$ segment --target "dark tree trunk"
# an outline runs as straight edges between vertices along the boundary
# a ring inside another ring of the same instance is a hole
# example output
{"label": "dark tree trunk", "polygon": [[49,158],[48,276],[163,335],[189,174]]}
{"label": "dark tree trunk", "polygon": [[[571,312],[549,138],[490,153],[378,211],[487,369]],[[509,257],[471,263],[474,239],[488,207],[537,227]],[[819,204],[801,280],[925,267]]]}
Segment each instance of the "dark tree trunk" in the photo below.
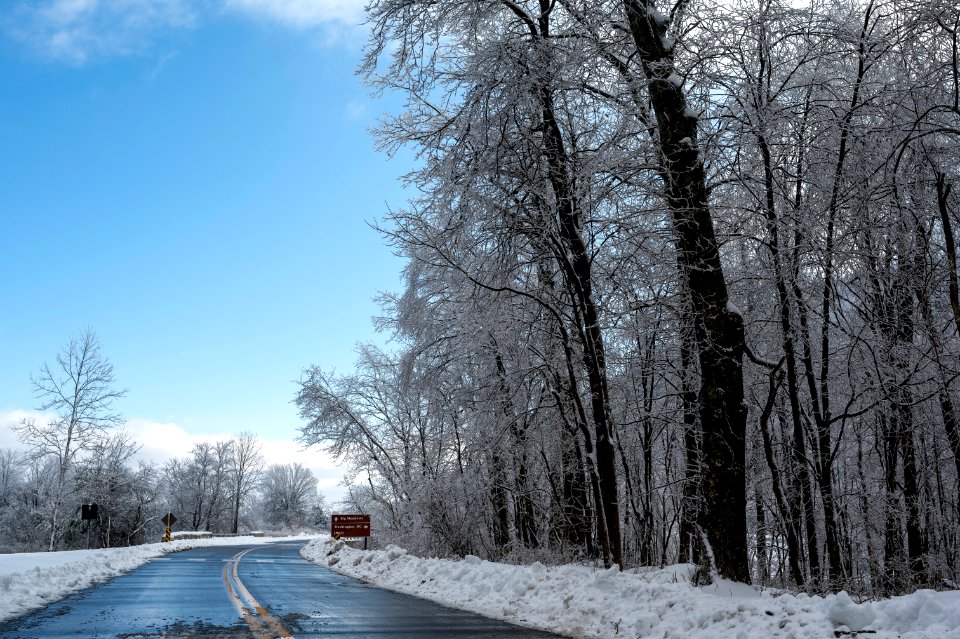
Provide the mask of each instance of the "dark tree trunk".
{"label": "dark tree trunk", "polygon": [[494,511],[493,538],[497,553],[502,552],[509,546],[510,538],[509,510],[503,457],[495,450],[490,456],[490,470],[489,474],[491,503]]}
{"label": "dark tree trunk", "polygon": [[[556,403],[558,417],[562,425],[561,471],[562,477],[562,488],[560,492],[561,512],[557,534],[562,541],[574,547],[583,548],[590,557],[596,557],[592,523],[595,511],[591,508],[587,472],[579,441],[582,434],[587,446],[591,445],[586,423],[587,419],[577,388],[577,378],[574,368],[572,349],[568,333],[559,316],[554,316],[555,322],[550,325],[548,343],[555,347],[553,362],[563,361],[567,377],[566,385],[556,366],[551,366],[547,381],[549,391]],[[551,245],[538,233],[527,235],[539,254],[545,256],[537,265],[541,286],[555,295],[556,266],[551,256]]]}
{"label": "dark tree trunk", "polygon": [[[776,204],[773,160],[760,114],[770,101],[767,88],[768,68],[766,33],[762,25],[758,47],[758,69],[755,102],[759,120],[756,135],[763,165],[764,181],[764,209],[770,255],[777,294],[779,317],[786,369],[787,392],[789,401],[793,440],[792,506],[784,515],[790,519],[784,525],[797,528],[804,524],[811,567],[819,566],[818,546],[814,516],[812,485],[809,476],[809,462],[800,403],[796,348],[792,315],[792,304],[787,283],[785,257],[782,253]],[[826,522],[828,548],[833,544],[836,551],[835,529],[832,523],[832,497],[829,504],[831,513]],[[832,487],[829,474],[824,478],[821,472],[817,482],[832,495]],[[839,553],[831,554],[831,565],[834,576],[839,574]],[[818,425],[822,421],[819,410],[813,406]],[[804,586],[800,580],[797,586]],[[824,505],[829,500],[825,496]],[[792,550],[799,552],[799,547]]]}
{"label": "dark tree trunk", "polygon": [[[953,185],[946,182],[946,176],[938,170],[935,174],[938,210],[944,235],[945,250],[948,261],[949,297],[955,328],[960,336],[960,282],[958,278],[956,248],[948,202]],[[941,387],[939,395],[939,402],[948,442],[953,453],[958,478],[960,475],[960,426],[958,426],[957,412],[951,394],[948,381],[938,356],[938,366],[940,370]],[[934,326],[925,294],[920,306],[926,309],[928,332],[936,344],[940,341]]]}
{"label": "dark tree trunk", "polygon": [[[809,474],[809,463],[799,395],[796,351],[790,299],[780,247],[779,229],[776,211],[772,158],[766,138],[761,131],[757,137],[763,163],[765,192],[765,216],[776,291],[778,296],[778,307],[786,370],[787,389],[792,427],[792,494],[791,506],[785,514],[788,518],[785,527],[798,529],[803,523],[811,568],[819,565],[818,543],[815,528],[812,487]],[[833,544],[836,551],[835,528],[831,522],[833,518],[832,497],[830,503],[830,515],[827,519],[828,546]],[[820,487],[832,495],[832,487],[829,473],[825,477],[821,471],[818,477]],[[837,552],[835,565],[834,575],[839,574],[839,555]],[[814,412],[818,423],[823,420],[815,405]],[[796,582],[798,586],[804,586],[804,580]],[[790,552],[800,552],[799,545]],[[829,427],[818,431],[829,433]],[[828,500],[825,495],[824,499],[825,509]],[[803,576],[793,574],[794,579]]]}
{"label": "dark tree trunk", "polygon": [[562,454],[563,470],[563,519],[562,536],[566,542],[575,547],[584,547],[589,554],[593,554],[590,519],[588,493],[584,466],[575,431],[567,429],[567,445],[564,446]]}
{"label": "dark tree trunk", "polygon": [[[871,320],[878,334],[882,336],[887,350],[889,372],[885,390],[890,414],[880,416],[885,489],[885,531],[883,584],[888,593],[902,592],[919,578],[924,571],[925,550],[920,523],[920,498],[914,447],[913,391],[901,374],[910,369],[909,353],[913,346],[915,329],[914,314],[915,289],[911,284],[913,278],[919,275],[917,257],[917,242],[900,256],[897,268],[890,267],[883,271],[873,262],[872,292],[873,304]],[[906,510],[906,548],[903,537],[903,510]],[[899,480],[898,466],[902,457],[902,486]],[[868,247],[873,244],[868,233]]]}
{"label": "dark tree trunk", "polygon": [[907,509],[906,527],[907,531],[907,554],[912,585],[919,586],[926,584],[926,554],[925,539],[921,517],[920,496],[913,428],[904,433],[902,440],[903,458],[904,493]]}
{"label": "dark tree trunk", "polygon": [[502,419],[509,425],[513,445],[514,473],[513,491],[514,499],[514,518],[516,534],[519,542],[528,547],[535,547],[539,544],[533,503],[528,488],[526,425],[518,416],[513,404],[511,387],[508,382],[505,364],[494,339],[493,341],[495,353],[494,359],[500,384],[501,410]]}
{"label": "dark tree trunk", "polygon": [[[624,481],[634,521],[634,528],[639,562],[643,565],[655,565],[657,561],[654,539],[653,485],[654,443],[655,435],[652,417],[653,387],[653,359],[657,335],[657,330],[651,331],[649,336],[642,340],[638,329],[635,341],[636,351],[640,358],[639,371],[634,371],[631,376],[637,405],[636,410],[641,416],[640,420],[639,445],[642,461],[642,485],[635,486],[630,464],[622,445],[618,445],[624,471]],[[639,497],[635,494],[639,491]]]}
{"label": "dark tree trunk", "polygon": [[539,535],[535,511],[535,506],[530,492],[526,433],[527,429],[525,424],[518,422],[512,430],[514,445],[516,449],[515,462],[515,526],[519,540],[525,547],[534,548],[539,546]]}
{"label": "dark tree trunk", "polygon": [[827,555],[829,570],[829,574],[822,578],[822,585],[828,590],[835,590],[844,576],[841,552],[843,545],[837,517],[836,498],[834,494],[832,477],[833,471],[832,445],[828,437],[823,437],[831,431],[827,426],[819,430],[821,437],[818,453],[817,478],[823,504]]}
{"label": "dark tree trunk", "polygon": [[[564,406],[566,398],[574,408],[574,424],[565,423],[565,427],[576,427],[583,439],[584,455],[581,455],[578,445],[576,449],[577,458],[586,470],[594,500],[592,506],[585,501],[585,510],[588,516],[588,521],[593,520],[596,524],[595,538],[589,526],[583,529],[586,536],[589,555],[594,556],[597,549],[593,541],[594,538],[600,542],[600,555],[607,559],[610,555],[609,540],[606,533],[605,522],[601,506],[601,491],[596,468],[592,436],[587,424],[586,410],[581,401],[577,388],[577,378],[574,368],[574,356],[570,339],[563,327],[557,326],[563,347],[564,364],[568,382],[566,386],[561,383],[559,374],[555,375],[556,397],[559,406]],[[561,389],[565,391],[565,396],[561,393]]]}
{"label": "dark tree trunk", "polygon": [[777,391],[783,374],[778,371],[773,371],[770,376],[768,396],[760,416],[759,423],[765,458],[770,471],[772,488],[777,506],[783,520],[787,544],[788,562],[791,579],[798,585],[802,584],[804,580],[801,564],[801,554],[799,538],[799,520],[795,518],[795,513],[791,511],[791,506],[783,491],[780,469],[775,458],[772,439],[769,427],[769,422],[776,400]]}
{"label": "dark tree trunk", "polygon": [[[554,196],[552,215],[559,241],[552,245],[570,300],[583,351],[582,360],[589,388],[593,433],[583,433],[597,516],[597,536],[601,542],[604,562],[622,565],[623,561],[617,478],[615,434],[608,389],[604,344],[597,306],[594,300],[591,257],[583,234],[583,221],[577,194],[575,173],[556,114],[550,77],[542,76],[537,78],[531,94],[538,98],[542,124],[538,128],[542,137],[548,184]],[[550,0],[539,0],[539,16],[534,20],[518,6],[508,6],[522,21],[533,41],[540,42],[550,39],[550,18],[554,5]],[[571,375],[571,392],[577,393],[576,375]],[[570,348],[565,344],[569,367]]]}
{"label": "dark tree trunk", "polygon": [[939,403],[944,424],[949,444],[953,453],[957,476],[960,477],[960,426],[958,426],[957,412],[949,390],[946,384],[943,384],[939,393]]}
{"label": "dark tree trunk", "polygon": [[939,171],[935,171],[935,183],[937,194],[937,204],[944,236],[945,249],[948,260],[949,296],[954,322],[958,334],[960,334],[960,280],[958,274],[956,248],[950,215],[948,208],[948,201],[953,185],[947,182],[945,174]]}
{"label": "dark tree trunk", "polygon": [[542,89],[541,96],[545,151],[548,168],[549,180],[555,196],[560,235],[568,255],[560,261],[566,283],[579,316],[583,350],[583,362],[589,387],[596,449],[595,459],[596,477],[600,500],[598,508],[603,519],[609,554],[605,561],[622,565],[623,561],[616,468],[616,453],[606,374],[605,352],[598,312],[592,293],[592,268],[586,244],[582,236],[580,215],[575,198],[575,191],[571,183],[572,173],[561,130],[555,116],[552,95],[547,89]]}
{"label": "dark tree trunk", "polygon": [[894,415],[881,415],[882,449],[883,456],[885,497],[884,504],[884,543],[882,584],[884,592],[891,594],[902,591],[906,582],[904,571],[902,531],[900,518],[902,510],[900,503],[897,478],[897,465],[898,461],[900,420]]}
{"label": "dark tree trunk", "polygon": [[689,108],[673,63],[673,49],[667,47],[667,21],[649,0],[624,0],[631,31],[648,83],[651,102],[656,116],[667,202],[671,212],[679,257],[696,322],[700,372],[699,415],[703,437],[701,455],[703,502],[703,533],[717,570],[723,576],[743,582],[750,581],[747,553],[745,456],[746,409],[743,400],[742,358],[745,350],[743,318],[731,307],[708,202],[704,170],[697,142],[697,117]]}

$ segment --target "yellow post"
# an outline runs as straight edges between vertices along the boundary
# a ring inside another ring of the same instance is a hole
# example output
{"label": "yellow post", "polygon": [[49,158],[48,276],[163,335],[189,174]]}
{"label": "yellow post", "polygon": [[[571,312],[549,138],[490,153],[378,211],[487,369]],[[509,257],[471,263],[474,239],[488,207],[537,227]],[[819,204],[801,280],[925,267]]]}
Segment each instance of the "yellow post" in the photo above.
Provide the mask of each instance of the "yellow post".
{"label": "yellow post", "polygon": [[162,539],[163,542],[170,542],[172,539],[171,527],[170,529],[169,527],[165,529],[165,534],[163,538]]}

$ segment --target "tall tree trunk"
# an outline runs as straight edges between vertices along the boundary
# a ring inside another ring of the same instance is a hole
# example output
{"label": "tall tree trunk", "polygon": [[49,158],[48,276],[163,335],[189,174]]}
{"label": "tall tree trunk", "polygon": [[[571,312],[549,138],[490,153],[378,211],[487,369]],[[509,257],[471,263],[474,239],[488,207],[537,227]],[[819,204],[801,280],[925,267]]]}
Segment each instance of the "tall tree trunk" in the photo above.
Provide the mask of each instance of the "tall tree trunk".
{"label": "tall tree trunk", "polygon": [[[561,256],[560,265],[579,316],[583,348],[583,363],[586,370],[591,402],[593,427],[595,432],[597,482],[600,494],[600,505],[609,552],[606,561],[622,565],[623,561],[616,467],[616,452],[606,373],[605,351],[598,313],[592,290],[592,266],[581,228],[582,223],[572,182],[572,171],[560,128],[556,118],[552,95],[548,89],[542,88],[541,97],[545,151],[548,167],[549,180],[555,196],[560,233],[567,255]],[[541,26],[543,37],[548,36]]]}
{"label": "tall tree trunk", "polygon": [[[557,325],[563,348],[563,355],[568,384],[561,384],[559,373],[555,378],[558,395],[560,388],[565,388],[567,397],[574,408],[575,425],[583,439],[584,453],[581,459],[584,463],[594,499],[593,508],[587,505],[586,509],[593,515],[596,526],[596,540],[600,542],[600,555],[609,563],[610,549],[606,528],[601,489],[595,459],[592,434],[587,425],[587,415],[578,391],[578,381],[574,366],[574,355],[570,338],[564,327]],[[588,541],[588,551],[592,556],[595,549],[589,530],[585,529]],[[562,397],[558,397],[558,405],[564,405]],[[579,446],[576,454],[580,455]]]}
{"label": "tall tree trunk", "polygon": [[821,576],[821,584],[828,590],[837,589],[845,576],[841,556],[841,552],[843,547],[842,538],[838,524],[836,497],[834,493],[833,478],[833,453],[832,442],[829,437],[830,427],[828,425],[818,430],[819,439],[819,445],[817,449],[818,459],[816,477],[820,491],[824,514],[825,537],[829,574]]}
{"label": "tall tree trunk", "polygon": [[799,521],[791,510],[791,506],[783,491],[781,474],[774,455],[772,436],[770,435],[769,422],[776,400],[777,390],[781,381],[782,373],[778,371],[772,371],[770,375],[768,396],[760,416],[759,423],[765,459],[771,474],[771,484],[777,506],[783,521],[787,544],[788,562],[791,579],[798,585],[804,582],[803,573],[801,565],[801,554],[799,538]]}
{"label": "tall tree trunk", "polygon": [[935,181],[938,210],[944,235],[945,250],[948,260],[949,296],[954,322],[958,335],[960,335],[960,280],[958,274],[956,248],[948,204],[948,199],[951,193],[953,185],[947,182],[945,174],[937,170],[935,174]]}
{"label": "tall tree trunk", "polygon": [[907,537],[907,554],[912,585],[919,586],[926,583],[926,549],[925,536],[921,516],[919,483],[914,440],[914,433],[912,427],[902,437],[903,460],[904,494],[907,507],[906,519]]}
{"label": "tall tree trunk", "polygon": [[697,117],[689,108],[681,87],[682,81],[674,68],[674,52],[667,35],[668,19],[658,12],[650,0],[624,0],[631,33],[648,82],[650,97],[656,117],[667,201],[672,217],[679,258],[695,316],[701,381],[699,397],[699,410],[703,439],[701,459],[704,503],[703,529],[707,548],[719,573],[726,577],[745,582],[750,580],[747,553],[745,447],[746,409],[743,400],[743,380],[742,359],[745,348],[743,319],[730,303],[707,197],[704,169],[697,142]]}
{"label": "tall tree trunk", "polygon": [[512,395],[506,376],[506,369],[501,355],[497,351],[495,359],[500,385],[502,407],[504,419],[509,421],[514,453],[514,515],[515,529],[519,540],[526,548],[539,546],[533,501],[530,496],[528,484],[526,426],[513,407]]}
{"label": "tall tree trunk", "polygon": [[[809,465],[803,420],[800,404],[797,360],[792,313],[792,306],[786,278],[785,256],[782,255],[776,201],[773,160],[763,125],[764,119],[763,111],[770,102],[767,85],[768,75],[768,56],[765,27],[762,23],[758,47],[758,65],[755,105],[758,119],[756,137],[763,165],[764,183],[764,210],[768,239],[767,243],[773,268],[786,370],[787,391],[790,408],[793,447],[792,490],[794,497],[791,509],[785,514],[791,520],[784,523],[789,527],[799,527],[803,522],[811,567],[819,565],[812,487],[809,475]],[[833,543],[835,550],[835,527],[831,524],[833,504],[831,500],[831,516],[827,520],[828,547]],[[836,554],[836,563],[831,562],[835,575],[839,573],[839,554]],[[830,478],[828,474],[825,482],[830,492]],[[824,483],[822,477],[818,477],[821,488]],[[819,416],[815,406],[813,411]],[[800,581],[799,586],[805,585]]]}
{"label": "tall tree trunk", "polygon": [[[914,314],[915,289],[910,280],[918,275],[917,258],[920,243],[916,237],[913,243],[901,256],[897,269],[883,274],[874,263],[872,281],[874,305],[872,320],[878,334],[883,336],[889,359],[885,392],[890,409],[889,416],[881,414],[882,432],[882,447],[886,496],[885,505],[884,586],[888,592],[902,591],[922,575],[925,551],[920,524],[920,499],[914,448],[913,391],[901,375],[910,369],[909,353],[913,346],[915,329]],[[904,508],[906,512],[906,549],[903,541],[902,520]],[[898,467],[902,456],[902,486],[898,480]],[[884,274],[890,282],[885,288],[882,281]],[[902,494],[903,508],[900,503]]]}
{"label": "tall tree trunk", "polygon": [[[948,263],[949,297],[952,314],[957,334],[960,335],[960,279],[958,279],[956,248],[948,202],[953,185],[947,182],[944,172],[935,171],[935,181],[938,210],[944,236],[944,244]],[[940,338],[934,325],[927,297],[924,293],[924,299],[919,301],[924,312],[928,333],[935,348],[940,382],[939,403],[949,446],[953,454],[958,477],[960,477],[960,426],[947,375],[940,361]],[[960,505],[960,496],[957,503]]]}
{"label": "tall tree trunk", "polygon": [[[769,249],[773,266],[775,288],[778,296],[778,307],[786,370],[787,391],[792,427],[792,478],[792,494],[791,507],[785,514],[790,519],[784,523],[788,527],[798,529],[803,524],[811,567],[819,565],[812,489],[800,401],[796,351],[793,324],[791,317],[791,304],[780,247],[779,228],[776,212],[772,157],[765,136],[761,130],[757,135],[764,171],[765,201],[764,205]],[[836,548],[834,527],[831,523],[833,513],[831,499],[831,515],[827,520],[828,543]],[[825,482],[828,493],[832,494],[829,474],[824,482],[823,473],[819,473],[818,479],[822,490]],[[839,574],[839,554],[837,553],[835,566],[834,575]],[[801,552],[798,546],[790,552]],[[798,586],[805,585],[802,580],[797,582]],[[815,406],[814,411],[819,418],[819,412]]]}
{"label": "tall tree trunk", "polygon": [[565,428],[566,440],[561,456],[563,471],[563,511],[562,538],[574,547],[584,547],[589,555],[593,554],[589,509],[589,503],[584,464],[577,440],[577,432],[572,428]]}
{"label": "tall tree trunk", "polygon": [[237,534],[239,526],[239,516],[241,501],[241,496],[240,487],[238,486],[233,505],[233,514],[231,530],[232,534]]}
{"label": "tall tree trunk", "polygon": [[905,581],[903,577],[903,549],[900,517],[902,510],[900,503],[897,478],[897,470],[899,441],[898,432],[899,428],[898,419],[892,415],[881,415],[882,450],[884,470],[884,540],[882,586],[885,594],[893,594],[901,590]]}
{"label": "tall tree trunk", "polygon": [[[509,499],[508,482],[506,462],[498,444],[494,441],[491,455],[492,477],[491,496],[495,512],[494,539],[498,549],[502,551],[508,547],[510,542]],[[495,367],[498,375],[499,384],[498,393],[499,397],[497,430],[508,427],[512,428],[515,417],[510,397],[510,393],[507,383],[504,366],[496,342],[491,336],[492,348],[494,352]]]}

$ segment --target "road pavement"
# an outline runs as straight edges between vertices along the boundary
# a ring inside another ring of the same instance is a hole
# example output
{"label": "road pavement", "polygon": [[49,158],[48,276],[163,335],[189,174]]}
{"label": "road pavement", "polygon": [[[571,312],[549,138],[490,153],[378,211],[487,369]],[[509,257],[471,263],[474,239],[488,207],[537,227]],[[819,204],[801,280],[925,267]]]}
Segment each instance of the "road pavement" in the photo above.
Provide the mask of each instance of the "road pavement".
{"label": "road pavement", "polygon": [[265,545],[210,547],[166,555],[97,587],[82,591],[31,615],[0,622],[0,638],[104,638],[123,639],[184,638],[225,639],[229,638],[272,639],[279,637],[335,637],[339,639],[448,637],[459,639],[544,639],[556,636],[442,606],[417,598],[383,590],[310,563],[298,555],[302,542],[285,542]]}

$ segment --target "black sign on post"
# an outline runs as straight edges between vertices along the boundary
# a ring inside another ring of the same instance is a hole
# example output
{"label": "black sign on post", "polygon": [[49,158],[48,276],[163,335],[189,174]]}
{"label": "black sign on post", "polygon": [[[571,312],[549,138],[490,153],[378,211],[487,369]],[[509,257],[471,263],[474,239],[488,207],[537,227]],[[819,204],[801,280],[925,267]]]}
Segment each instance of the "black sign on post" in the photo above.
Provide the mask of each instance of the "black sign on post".
{"label": "black sign on post", "polygon": [[[81,504],[81,521],[92,521],[98,518],[98,504]],[[87,548],[90,549],[90,523],[87,526]]]}
{"label": "black sign on post", "polygon": [[161,520],[166,527],[170,527],[178,520],[173,514],[168,512]]}

